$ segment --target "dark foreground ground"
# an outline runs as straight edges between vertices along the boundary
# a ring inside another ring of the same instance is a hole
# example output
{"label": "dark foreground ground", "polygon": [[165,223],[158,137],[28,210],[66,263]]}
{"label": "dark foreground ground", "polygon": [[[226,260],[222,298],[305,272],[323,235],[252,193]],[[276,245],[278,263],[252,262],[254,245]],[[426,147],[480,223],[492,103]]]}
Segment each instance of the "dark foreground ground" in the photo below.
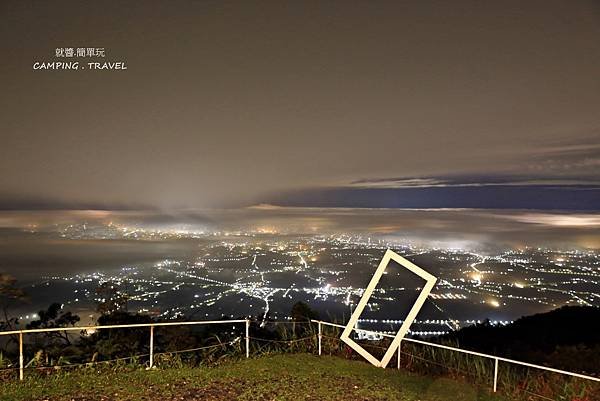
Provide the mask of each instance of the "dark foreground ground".
{"label": "dark foreground ground", "polygon": [[84,401],[116,400],[120,401],[147,400],[191,401],[198,400],[342,400],[462,401],[505,400],[499,396],[490,395],[489,390],[478,389],[466,383],[446,379],[415,376],[389,369],[385,370],[373,367],[363,362],[351,361],[336,357],[318,357],[306,354],[271,356],[228,363],[218,367],[202,368],[192,368],[186,367],[147,371],[143,370],[117,371],[106,368],[101,370],[89,368],[42,377],[29,376],[24,382],[12,381],[0,383],[0,401],[18,400],[27,401],[53,400]]}

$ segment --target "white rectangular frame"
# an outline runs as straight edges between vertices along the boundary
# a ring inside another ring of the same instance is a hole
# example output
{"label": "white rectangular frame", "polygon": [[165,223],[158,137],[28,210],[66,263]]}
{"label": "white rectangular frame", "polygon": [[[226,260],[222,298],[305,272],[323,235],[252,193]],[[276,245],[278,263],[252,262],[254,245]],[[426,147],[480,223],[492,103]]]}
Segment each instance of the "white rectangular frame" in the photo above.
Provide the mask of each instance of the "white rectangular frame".
{"label": "white rectangular frame", "polygon": [[[375,366],[385,368],[394,354],[426,300],[437,281],[436,277],[389,249],[385,253],[378,267],[370,281],[362,296],[349,321],[341,335],[340,339],[351,347],[368,361]],[[378,360],[356,342],[349,337],[369,300],[380,279],[391,260],[393,260],[413,273],[424,279],[426,282],[418,297],[413,305],[395,337],[381,360]]]}

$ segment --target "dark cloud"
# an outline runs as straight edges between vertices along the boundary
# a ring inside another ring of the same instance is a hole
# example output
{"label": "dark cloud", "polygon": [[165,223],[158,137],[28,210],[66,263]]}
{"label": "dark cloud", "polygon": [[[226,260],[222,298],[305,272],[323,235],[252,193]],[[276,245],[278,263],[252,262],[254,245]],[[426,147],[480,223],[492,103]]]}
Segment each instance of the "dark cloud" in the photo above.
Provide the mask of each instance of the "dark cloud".
{"label": "dark cloud", "polygon": [[414,177],[366,179],[354,181],[348,186],[352,188],[428,188],[469,187],[510,186],[529,187],[533,188],[538,187],[551,187],[567,189],[572,188],[600,189],[600,177],[571,177],[558,176],[512,175],[452,175],[450,176],[428,177]]}
{"label": "dark cloud", "polygon": [[428,208],[526,209],[551,210],[594,211],[600,210],[600,188],[584,186],[537,185],[533,186],[517,185],[469,185],[389,188],[332,188],[295,191],[270,198],[273,204],[284,206],[380,208],[409,208],[413,209]]}
{"label": "dark cloud", "polygon": [[[585,180],[586,178],[598,180],[600,177],[600,133],[594,137],[590,138],[583,138],[577,141],[568,141],[551,146],[542,147],[538,150],[531,153],[531,162],[527,166],[528,170],[535,172],[540,175],[548,175],[555,174],[564,177],[573,177]],[[600,131],[599,127],[596,131]]]}
{"label": "dark cloud", "polygon": [[[2,94],[0,98],[0,183],[2,208],[157,208],[168,209],[240,206],[276,198],[264,195],[311,187],[339,188],[364,177],[440,177],[455,174],[488,176],[495,172],[576,179],[593,174],[598,165],[596,140],[600,123],[600,74],[600,15],[595,1],[405,2],[328,1],[316,2],[116,1],[36,1],[2,2],[0,32]],[[486,189],[477,196],[471,189],[382,192],[348,189],[341,193],[325,192],[323,204],[340,205],[340,196],[347,197],[347,205],[373,205],[374,197],[381,198],[379,205],[398,206],[409,204],[419,207],[458,205],[458,196],[479,206],[587,208],[595,192],[522,189]],[[128,71],[32,71],[34,61],[53,61],[56,47],[105,47],[108,61],[126,61]],[[591,138],[586,149],[568,145]],[[502,201],[507,196],[525,197],[527,202]],[[304,204],[317,204],[312,194]],[[286,203],[300,204],[300,198]]]}

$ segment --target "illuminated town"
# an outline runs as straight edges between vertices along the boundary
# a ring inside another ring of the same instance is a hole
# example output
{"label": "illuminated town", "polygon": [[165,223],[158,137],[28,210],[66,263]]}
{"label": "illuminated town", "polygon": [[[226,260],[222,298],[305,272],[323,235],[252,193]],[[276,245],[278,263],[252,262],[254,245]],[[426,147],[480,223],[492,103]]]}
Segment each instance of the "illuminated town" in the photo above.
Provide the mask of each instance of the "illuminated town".
{"label": "illuminated town", "polygon": [[[47,277],[30,284],[31,303],[21,317],[25,321],[36,319],[36,313],[50,299],[81,315],[83,323],[94,321],[96,305],[105,301],[97,291],[99,286],[108,284],[127,299],[127,310],[166,319],[184,318],[200,320],[250,316],[260,319],[287,320],[293,304],[299,301],[307,303],[327,321],[346,321],[385,250],[390,248],[436,275],[439,280],[412,329],[412,335],[437,335],[488,319],[493,324],[506,324],[521,316],[552,310],[563,305],[574,304],[600,306],[600,255],[592,251],[565,251],[536,248],[511,249],[495,254],[484,254],[464,249],[429,248],[358,235],[278,235],[267,228],[244,232],[210,232],[178,230],[163,231],[119,226],[110,223],[103,226],[70,225],[61,228],[58,235],[65,240],[122,239],[129,241],[158,241],[172,239],[192,242],[194,251],[184,258],[164,258],[158,261],[124,265],[119,268]],[[394,333],[420,290],[420,279],[397,265],[390,264],[359,322],[361,327]]]}

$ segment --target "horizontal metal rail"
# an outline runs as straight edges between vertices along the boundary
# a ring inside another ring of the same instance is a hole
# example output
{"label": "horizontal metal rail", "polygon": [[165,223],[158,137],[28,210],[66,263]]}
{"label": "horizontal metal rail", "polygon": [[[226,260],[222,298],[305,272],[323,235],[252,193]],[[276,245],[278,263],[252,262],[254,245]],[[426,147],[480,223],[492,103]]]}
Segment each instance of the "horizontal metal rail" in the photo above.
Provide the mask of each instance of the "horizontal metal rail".
{"label": "horizontal metal rail", "polygon": [[[494,360],[528,367],[580,378],[593,381],[600,382],[600,378],[562,370],[534,364],[482,353],[463,349],[425,341],[404,337],[402,341],[410,342],[449,350],[482,357]],[[389,338],[393,338],[396,336],[371,330],[359,329],[354,329],[355,331],[380,335]],[[329,326],[340,328],[346,328],[342,325],[324,321],[310,320],[313,322]],[[497,363],[495,363],[495,373],[497,377]]]}
{"label": "horizontal metal rail", "polygon": [[[245,329],[246,357],[249,357],[250,339],[249,330],[250,320],[246,319],[236,319],[232,320],[190,321],[151,323],[126,324],[114,325],[81,326],[16,330],[0,332],[0,336],[11,335],[19,335],[19,351],[20,379],[23,380],[23,334],[71,331],[80,331],[110,329],[137,328],[150,328],[150,350],[151,360],[150,365],[152,368],[153,362],[153,351],[154,345],[153,336],[155,327],[170,326],[183,326],[217,324],[226,324],[245,323]],[[419,344],[486,358],[494,360],[494,391],[496,391],[498,370],[498,361],[570,376],[592,381],[600,382],[600,378],[525,362],[444,345],[410,338],[403,338],[402,341],[410,342]],[[321,355],[321,338],[325,336],[322,334],[321,325],[329,326],[344,329],[344,325],[318,320],[311,320],[312,323],[317,323],[319,331],[317,336],[319,344],[318,345],[319,355]],[[396,336],[371,330],[361,329],[354,329],[355,331],[379,335],[388,338],[393,338]],[[288,323],[292,324],[294,322],[273,322],[276,323]]]}
{"label": "horizontal metal rail", "polygon": [[189,321],[175,322],[153,323],[126,324],[118,325],[108,325],[86,326],[79,326],[54,328],[29,329],[0,332],[0,336],[7,335],[49,332],[66,331],[73,331],[94,330],[105,329],[128,328],[171,326],[198,325],[215,324],[238,323],[244,323],[247,321],[239,319],[237,320],[225,320],[203,321]]}
{"label": "horizontal metal rail", "polygon": [[137,328],[150,328],[149,361],[149,366],[151,369],[154,365],[154,328],[165,326],[184,326],[197,325],[220,324],[225,324],[244,323],[246,335],[245,337],[246,343],[246,357],[249,358],[249,328],[250,320],[246,319],[237,319],[233,320],[192,321],[171,322],[151,323],[126,324],[114,325],[78,326],[54,328],[26,329],[22,330],[16,330],[0,332],[0,336],[19,334],[19,379],[23,381],[24,375],[24,358],[23,345],[24,347],[23,335],[28,334],[70,331],[80,331],[108,329]]}

